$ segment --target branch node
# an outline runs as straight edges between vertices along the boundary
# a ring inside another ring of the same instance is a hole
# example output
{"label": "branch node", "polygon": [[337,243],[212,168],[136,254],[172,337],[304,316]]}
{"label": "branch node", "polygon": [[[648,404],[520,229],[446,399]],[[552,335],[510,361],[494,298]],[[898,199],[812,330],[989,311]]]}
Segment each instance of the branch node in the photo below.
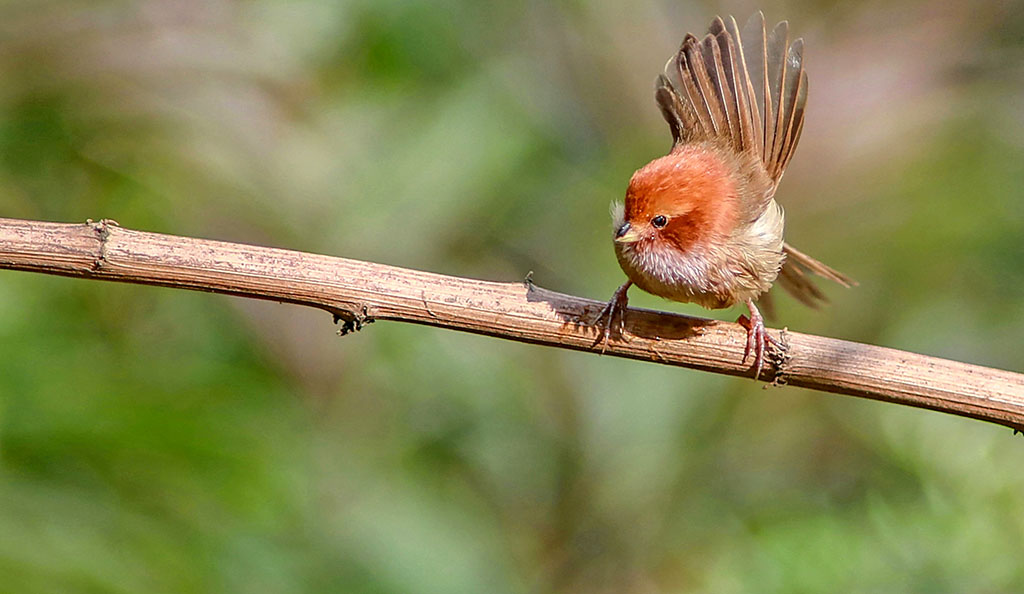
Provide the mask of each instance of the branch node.
{"label": "branch node", "polygon": [[94,271],[101,269],[106,262],[106,254],[107,242],[110,237],[110,226],[121,226],[114,219],[102,219],[97,222],[87,218],[86,224],[90,226],[96,234],[99,241],[97,254],[91,265],[91,270]]}
{"label": "branch node", "polygon": [[771,350],[769,355],[771,359],[773,374],[772,378],[766,385],[781,387],[787,385],[788,379],[786,376],[788,366],[792,358],[788,336],[788,327],[785,327],[780,330],[780,340],[781,348]]}
{"label": "branch node", "polygon": [[363,327],[374,322],[375,318],[369,314],[368,306],[363,305],[360,313],[355,313],[345,310],[334,312],[334,323],[343,322],[341,328],[336,332],[340,336],[345,336],[351,333],[361,331]]}

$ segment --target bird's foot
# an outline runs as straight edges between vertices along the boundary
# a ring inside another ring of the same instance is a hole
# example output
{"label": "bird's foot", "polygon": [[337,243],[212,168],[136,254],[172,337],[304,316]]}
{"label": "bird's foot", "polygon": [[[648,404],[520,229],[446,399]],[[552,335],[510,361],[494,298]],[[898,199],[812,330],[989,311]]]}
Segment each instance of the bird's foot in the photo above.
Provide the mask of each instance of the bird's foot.
{"label": "bird's foot", "polygon": [[741,315],[737,321],[747,329],[747,339],[744,351],[743,360],[744,363],[752,351],[754,354],[755,380],[759,379],[764,364],[764,353],[766,346],[770,344],[779,349],[784,350],[783,345],[768,334],[761,314],[751,300],[747,304],[751,314],[749,318],[745,315]]}
{"label": "bird's foot", "polygon": [[620,338],[624,338],[625,319],[628,306],[628,289],[632,285],[632,281],[627,281],[616,290],[612,297],[602,310],[595,321],[595,325],[600,325],[600,333],[593,346],[601,345],[601,352],[604,353],[611,336],[616,319],[618,319],[617,333]]}

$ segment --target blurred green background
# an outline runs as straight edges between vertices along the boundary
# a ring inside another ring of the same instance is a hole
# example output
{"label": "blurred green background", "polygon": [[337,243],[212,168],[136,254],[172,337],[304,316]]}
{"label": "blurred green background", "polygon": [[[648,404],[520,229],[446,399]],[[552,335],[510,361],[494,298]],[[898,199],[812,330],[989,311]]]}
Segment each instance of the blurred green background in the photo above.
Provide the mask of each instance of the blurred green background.
{"label": "blurred green background", "polygon": [[[376,593],[581,592],[1024,592],[1024,441],[1002,427],[908,408],[787,388],[766,390],[747,380],[537,347],[417,326],[381,322],[341,340],[324,312],[220,296],[0,271],[0,592],[372,592]],[[804,138],[780,191],[790,242],[861,281],[855,290],[827,287],[833,304],[819,313],[779,297],[779,326],[1020,371],[1024,368],[1024,7],[1014,2],[807,2],[736,3],[428,0],[178,1],[108,2],[9,0],[0,3],[0,216],[74,222],[108,217],[133,228],[306,250],[458,275],[512,281],[532,270],[538,285],[603,300],[622,280],[609,241],[608,203],[621,196],[633,170],[667,150],[671,138],[653,102],[653,80],[686,31],[701,32],[716,12],[786,18],[806,41],[811,93]],[[634,304],[706,316],[705,312],[636,293]]]}

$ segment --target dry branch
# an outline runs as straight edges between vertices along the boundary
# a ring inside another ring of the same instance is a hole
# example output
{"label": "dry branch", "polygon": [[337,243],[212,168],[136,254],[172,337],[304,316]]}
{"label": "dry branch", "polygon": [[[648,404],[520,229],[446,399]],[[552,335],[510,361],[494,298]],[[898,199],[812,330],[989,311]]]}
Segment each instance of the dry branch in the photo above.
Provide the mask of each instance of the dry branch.
{"label": "dry branch", "polygon": [[[70,224],[0,219],[0,268],[207,291],[318,307],[345,321],[344,329],[357,329],[374,319],[412,322],[567,349],[596,352],[594,322],[604,303],[549,291],[526,282],[502,283],[460,278],[316,254],[128,230],[107,221]],[[1024,429],[1024,375],[885,348],[786,331],[782,337],[788,349],[784,356],[776,356],[768,377],[774,382],[931,409]],[[639,309],[630,309],[624,340],[610,340],[605,354],[738,376],[752,376],[751,361],[742,362],[746,331],[736,324]]]}

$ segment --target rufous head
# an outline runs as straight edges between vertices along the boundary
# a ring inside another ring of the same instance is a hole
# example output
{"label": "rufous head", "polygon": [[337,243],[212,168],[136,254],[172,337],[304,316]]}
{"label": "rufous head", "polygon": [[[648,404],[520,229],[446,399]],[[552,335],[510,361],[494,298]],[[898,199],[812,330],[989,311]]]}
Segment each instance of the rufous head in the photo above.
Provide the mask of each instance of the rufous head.
{"label": "rufous head", "polygon": [[622,244],[637,244],[637,248],[652,244],[660,246],[668,245],[684,251],[705,240],[727,234],[735,223],[736,209],[736,185],[733,179],[732,168],[714,152],[698,146],[688,146],[648,163],[634,174],[630,182],[624,202],[613,215],[615,226],[615,242]]}

